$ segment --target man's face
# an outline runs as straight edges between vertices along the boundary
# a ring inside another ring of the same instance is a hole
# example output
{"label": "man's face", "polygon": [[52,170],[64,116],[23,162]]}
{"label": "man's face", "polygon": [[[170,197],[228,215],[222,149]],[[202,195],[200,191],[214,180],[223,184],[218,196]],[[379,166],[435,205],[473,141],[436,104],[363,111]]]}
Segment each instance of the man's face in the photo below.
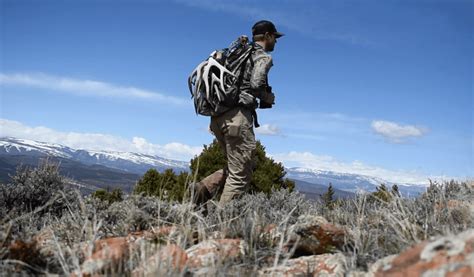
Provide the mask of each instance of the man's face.
{"label": "man's face", "polygon": [[272,52],[273,51],[277,40],[275,36],[275,34],[267,33],[266,32],[265,38],[266,42],[265,43],[266,47],[265,51],[270,52]]}

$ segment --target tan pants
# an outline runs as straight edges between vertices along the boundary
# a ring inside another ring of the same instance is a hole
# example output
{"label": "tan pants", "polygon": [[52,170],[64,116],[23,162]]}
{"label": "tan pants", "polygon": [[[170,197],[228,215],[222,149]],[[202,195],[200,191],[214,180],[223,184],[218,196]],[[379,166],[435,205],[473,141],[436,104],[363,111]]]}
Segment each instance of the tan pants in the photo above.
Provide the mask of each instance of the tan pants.
{"label": "tan pants", "polygon": [[223,204],[229,201],[245,192],[249,185],[251,180],[254,165],[252,160],[255,152],[256,144],[253,128],[253,120],[251,111],[245,108],[240,107],[236,107],[219,116],[211,118],[210,128],[216,137],[227,158],[228,164],[228,173],[219,204]]}

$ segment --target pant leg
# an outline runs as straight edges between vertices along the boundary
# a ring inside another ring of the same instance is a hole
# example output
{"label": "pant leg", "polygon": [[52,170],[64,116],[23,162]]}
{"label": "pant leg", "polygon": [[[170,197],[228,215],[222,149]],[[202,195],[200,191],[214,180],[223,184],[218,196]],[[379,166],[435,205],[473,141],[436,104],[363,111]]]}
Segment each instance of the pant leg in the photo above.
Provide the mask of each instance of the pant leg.
{"label": "pant leg", "polygon": [[211,119],[211,129],[214,133],[220,144],[224,146],[228,164],[228,174],[220,201],[221,205],[240,195],[245,192],[249,185],[251,180],[253,169],[253,156],[255,151],[256,145],[255,137],[253,129],[253,123],[251,111],[238,107],[217,118]]}
{"label": "pant leg", "polygon": [[224,133],[225,127],[225,121],[223,118],[219,117],[211,117],[210,128],[222,150],[225,156],[227,156],[227,152],[226,141]]}

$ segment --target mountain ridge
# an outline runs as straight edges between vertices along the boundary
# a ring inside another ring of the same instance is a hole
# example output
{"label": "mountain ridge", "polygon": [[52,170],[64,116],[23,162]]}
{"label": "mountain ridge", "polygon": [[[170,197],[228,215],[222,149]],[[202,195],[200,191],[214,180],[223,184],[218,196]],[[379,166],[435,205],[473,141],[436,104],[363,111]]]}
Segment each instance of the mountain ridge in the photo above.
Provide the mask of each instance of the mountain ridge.
{"label": "mountain ridge", "polygon": [[[58,159],[69,160],[85,165],[83,169],[87,171],[82,174],[94,176],[90,170],[94,171],[98,169],[91,166],[98,165],[104,166],[105,175],[112,177],[113,169],[118,170],[118,175],[125,176],[130,184],[131,176],[142,176],[149,168],[154,168],[161,172],[167,169],[172,169],[176,172],[184,171],[189,173],[189,162],[167,159],[157,156],[130,152],[108,151],[77,149],[54,143],[41,142],[33,140],[13,138],[14,137],[2,137],[0,140],[0,157],[3,157],[3,161],[9,157],[20,163],[22,159],[32,159],[29,164],[33,163],[32,157],[36,157],[36,161],[41,157],[52,156]],[[359,192],[368,192],[375,191],[377,186],[384,184],[389,187],[395,184],[379,178],[357,174],[321,170],[297,167],[288,168],[284,167],[287,173],[286,177],[293,180],[298,181],[305,182],[305,192],[320,194],[321,190],[321,186],[326,187],[331,183],[335,189],[353,194]],[[408,196],[415,196],[422,192],[426,189],[424,185],[408,184],[397,184],[402,194]],[[11,163],[6,167],[11,174],[11,167],[15,164]],[[75,175],[71,167],[68,173]],[[313,184],[313,189],[309,184]]]}
{"label": "mountain ridge", "polygon": [[25,150],[28,154],[35,155],[45,155],[69,159],[90,165],[95,164],[99,164],[133,173],[142,174],[148,170],[150,166],[158,170],[162,170],[170,168],[176,171],[187,171],[189,167],[189,163],[187,162],[168,159],[157,156],[131,152],[108,151],[75,149],[59,144],[34,141],[34,140],[19,139],[11,137],[2,137],[0,140],[0,155],[14,155],[25,154]]}

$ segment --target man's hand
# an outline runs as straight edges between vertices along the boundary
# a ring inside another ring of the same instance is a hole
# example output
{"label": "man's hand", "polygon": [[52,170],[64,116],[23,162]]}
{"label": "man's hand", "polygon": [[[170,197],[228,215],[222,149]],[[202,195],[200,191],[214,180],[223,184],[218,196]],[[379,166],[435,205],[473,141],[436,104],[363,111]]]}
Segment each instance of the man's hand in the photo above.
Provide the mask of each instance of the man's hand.
{"label": "man's hand", "polygon": [[260,107],[261,109],[272,108],[272,106],[275,102],[275,95],[271,92],[267,93],[266,93],[265,97],[261,99],[260,103]]}
{"label": "man's hand", "polygon": [[275,95],[272,91],[272,87],[268,86],[265,92],[260,99],[260,108],[263,109],[268,108],[272,108],[272,105],[275,104]]}
{"label": "man's hand", "polygon": [[272,105],[275,104],[275,94],[271,92],[268,92],[266,95],[265,99],[263,101],[267,103],[272,104]]}

